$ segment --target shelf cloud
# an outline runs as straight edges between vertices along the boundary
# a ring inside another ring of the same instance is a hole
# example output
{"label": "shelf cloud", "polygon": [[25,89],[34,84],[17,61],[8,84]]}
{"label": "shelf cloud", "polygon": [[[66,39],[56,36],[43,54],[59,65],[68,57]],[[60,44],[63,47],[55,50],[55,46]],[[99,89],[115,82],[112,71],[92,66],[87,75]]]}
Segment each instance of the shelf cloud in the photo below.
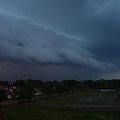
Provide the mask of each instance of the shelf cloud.
{"label": "shelf cloud", "polygon": [[55,32],[53,31],[37,25],[30,21],[25,19],[19,18],[14,17],[6,15],[0,15],[0,27],[1,25],[0,34],[0,55],[1,59],[24,61],[27,62],[39,64],[59,64],[80,65],[86,65],[97,68],[102,70],[106,70],[107,68],[111,69],[109,68],[116,67],[113,64],[102,62],[94,58],[94,54],[82,47],[82,42],[72,38],[63,35]]}
{"label": "shelf cloud", "polygon": [[[62,76],[71,78],[81,78],[85,79],[90,77],[91,78],[96,78],[97,75],[99,79],[101,75],[112,75],[119,71],[120,65],[120,54],[119,56],[120,48],[120,11],[120,4],[119,0],[83,0],[85,1],[77,0],[39,0],[41,1],[35,0],[10,0],[0,0],[0,62],[1,66],[7,68],[11,67],[7,64],[14,61],[13,69],[19,73],[24,69],[25,69],[24,65],[27,65],[27,68],[36,68],[32,66],[37,66],[38,72],[40,71],[50,75],[46,70],[53,71],[53,72],[49,78],[53,78],[55,72],[57,74],[56,79]],[[16,66],[23,65],[20,71]],[[76,74],[75,76],[71,74]],[[45,75],[41,78],[44,78]],[[25,71],[29,71],[28,69]],[[60,75],[57,73],[61,73]],[[7,65],[6,67],[5,62]]]}

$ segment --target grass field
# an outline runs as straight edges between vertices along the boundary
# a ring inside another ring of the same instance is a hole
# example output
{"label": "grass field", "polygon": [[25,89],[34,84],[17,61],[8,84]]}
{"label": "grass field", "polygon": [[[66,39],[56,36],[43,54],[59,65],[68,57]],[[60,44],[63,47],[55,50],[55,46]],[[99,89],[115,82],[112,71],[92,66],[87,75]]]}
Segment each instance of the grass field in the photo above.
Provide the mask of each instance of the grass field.
{"label": "grass field", "polygon": [[21,106],[22,107],[16,107],[4,108],[2,111],[6,117],[6,120],[120,120],[120,114],[119,116],[120,112],[118,111],[88,111],[72,110],[57,110],[41,109],[36,108],[28,107],[30,108],[25,108]]}
{"label": "grass field", "polygon": [[[84,92],[82,93],[78,93],[70,95],[55,97],[42,100],[38,100],[34,101],[30,104],[23,105],[19,105],[7,107],[5,107],[0,111],[5,115],[6,119],[7,120],[120,120],[120,111],[118,110],[98,110],[88,110],[70,109],[53,109],[41,108],[40,109],[40,105],[55,104],[61,105],[62,104],[73,104],[76,102],[73,98],[76,96],[91,96],[91,95],[95,96],[101,94],[99,95],[104,96],[115,95],[119,93],[92,93]],[[37,107],[38,105],[39,107]]]}
{"label": "grass field", "polygon": [[70,104],[75,105],[80,104],[78,105],[85,104],[89,104],[96,105],[94,104],[101,105],[107,104],[110,105],[120,105],[120,99],[116,99],[115,96],[118,96],[120,93],[118,92],[81,92],[72,94],[69,95],[59,96],[52,98],[39,100],[32,102],[37,105],[42,104],[52,104],[61,105]]}

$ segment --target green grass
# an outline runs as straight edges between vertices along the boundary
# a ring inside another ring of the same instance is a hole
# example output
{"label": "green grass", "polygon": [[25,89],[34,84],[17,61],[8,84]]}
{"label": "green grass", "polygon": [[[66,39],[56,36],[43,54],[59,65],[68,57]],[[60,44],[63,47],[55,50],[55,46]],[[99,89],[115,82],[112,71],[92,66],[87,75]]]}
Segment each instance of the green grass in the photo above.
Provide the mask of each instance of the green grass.
{"label": "green grass", "polygon": [[[119,94],[117,92],[109,93],[105,93],[87,92],[79,92],[81,93],[76,93],[69,95],[67,95],[56,97],[40,100],[33,101],[31,104],[22,105],[10,107],[8,107],[1,109],[6,118],[6,120],[120,120],[120,111],[110,110],[98,110],[100,111],[94,110],[88,110],[70,109],[46,109],[40,108],[40,105],[53,104],[59,105],[70,104],[75,104],[76,101],[73,98],[76,96],[80,96],[78,95],[85,96],[89,96],[94,95],[92,96],[99,95],[103,96],[108,95],[115,95]],[[118,104],[120,103],[119,100],[114,102],[118,103]]]}
{"label": "green grass", "polygon": [[98,101],[100,100],[96,101],[92,99],[91,102],[88,98],[88,100],[83,99],[82,102],[80,98],[78,100],[77,96],[104,96],[102,97],[107,96],[116,96],[120,93],[118,92],[78,92],[80,93],[76,93],[62,96],[52,97],[47,99],[37,100],[33,102],[35,106],[36,103],[36,105],[53,104],[60,105],[71,104],[75,105],[77,104],[81,105],[79,104],[94,104],[101,105],[105,104],[114,105],[120,105],[120,99],[116,99],[112,100],[111,99],[107,100],[103,100],[105,99]]}
{"label": "green grass", "polygon": [[119,116],[120,112],[118,111],[87,111],[71,110],[55,110],[41,109],[29,107],[30,108],[25,107],[27,108],[20,106],[22,107],[14,107],[4,108],[2,111],[6,117],[6,120],[120,120],[120,114]]}

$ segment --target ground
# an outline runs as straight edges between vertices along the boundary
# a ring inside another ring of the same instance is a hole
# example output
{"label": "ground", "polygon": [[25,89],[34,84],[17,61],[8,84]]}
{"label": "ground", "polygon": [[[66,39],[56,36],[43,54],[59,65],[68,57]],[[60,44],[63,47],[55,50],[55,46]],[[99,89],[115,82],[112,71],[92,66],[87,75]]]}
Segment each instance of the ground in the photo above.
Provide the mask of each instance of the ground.
{"label": "ground", "polygon": [[[103,97],[108,96],[115,96],[119,93],[98,93],[94,92],[94,93],[83,92],[81,93],[77,93],[70,95],[66,95],[52,98],[40,100],[33,101],[31,104],[18,105],[7,107],[5,107],[2,109],[1,110],[4,114],[6,118],[6,120],[120,120],[120,110],[118,109],[94,109],[84,110],[84,109],[68,108],[65,109],[64,107],[59,109],[59,107],[55,107],[54,109],[49,107],[41,107],[45,105],[47,106],[48,104],[51,105],[65,105],[67,104],[76,105],[76,99],[79,99],[79,96],[98,96],[98,95]],[[78,100],[77,104],[83,104],[84,106],[85,102],[84,101],[82,102]],[[117,104],[115,104],[117,106],[120,104],[119,100],[117,100]],[[114,102],[116,103],[116,101],[112,101],[111,102],[114,106]],[[87,104],[90,102],[89,100]]]}

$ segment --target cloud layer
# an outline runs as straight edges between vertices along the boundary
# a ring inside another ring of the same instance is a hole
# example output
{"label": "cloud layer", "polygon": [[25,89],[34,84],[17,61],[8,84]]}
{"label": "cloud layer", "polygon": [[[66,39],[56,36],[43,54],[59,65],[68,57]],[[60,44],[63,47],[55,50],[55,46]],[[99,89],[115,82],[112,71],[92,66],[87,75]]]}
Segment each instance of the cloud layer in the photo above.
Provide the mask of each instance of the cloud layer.
{"label": "cloud layer", "polygon": [[[19,64],[22,65],[21,72],[28,68],[38,68],[38,74],[40,70],[42,74],[42,70],[49,76],[47,70],[54,71],[53,73],[61,73],[63,74],[57,75],[59,79],[62,76],[70,76],[70,78],[73,78],[75,73],[76,78],[86,78],[86,76],[98,76],[99,79],[99,74],[103,74],[103,76],[118,76],[120,65],[120,54],[119,56],[120,48],[120,0],[33,0],[0,0],[0,18],[0,66],[7,68],[7,61],[15,62],[15,63],[18,68],[15,67],[20,74],[19,68]],[[36,65],[43,69],[41,70],[37,67],[33,66]],[[14,67],[9,69],[13,69],[16,75]],[[51,73],[51,78],[55,75]],[[23,67],[27,65],[27,68]],[[45,66],[45,71],[43,70]]]}
{"label": "cloud layer", "polygon": [[93,68],[103,70],[107,70],[115,67],[115,65],[108,63],[106,63],[102,61],[96,60],[94,54],[89,51],[83,47],[82,42],[82,41],[60,34],[35,24],[32,22],[28,20],[24,19],[1,14],[0,17],[0,56],[1,60],[5,59],[6,60],[15,60],[41,64],[65,64],[81,66],[82,65],[93,67]]}

